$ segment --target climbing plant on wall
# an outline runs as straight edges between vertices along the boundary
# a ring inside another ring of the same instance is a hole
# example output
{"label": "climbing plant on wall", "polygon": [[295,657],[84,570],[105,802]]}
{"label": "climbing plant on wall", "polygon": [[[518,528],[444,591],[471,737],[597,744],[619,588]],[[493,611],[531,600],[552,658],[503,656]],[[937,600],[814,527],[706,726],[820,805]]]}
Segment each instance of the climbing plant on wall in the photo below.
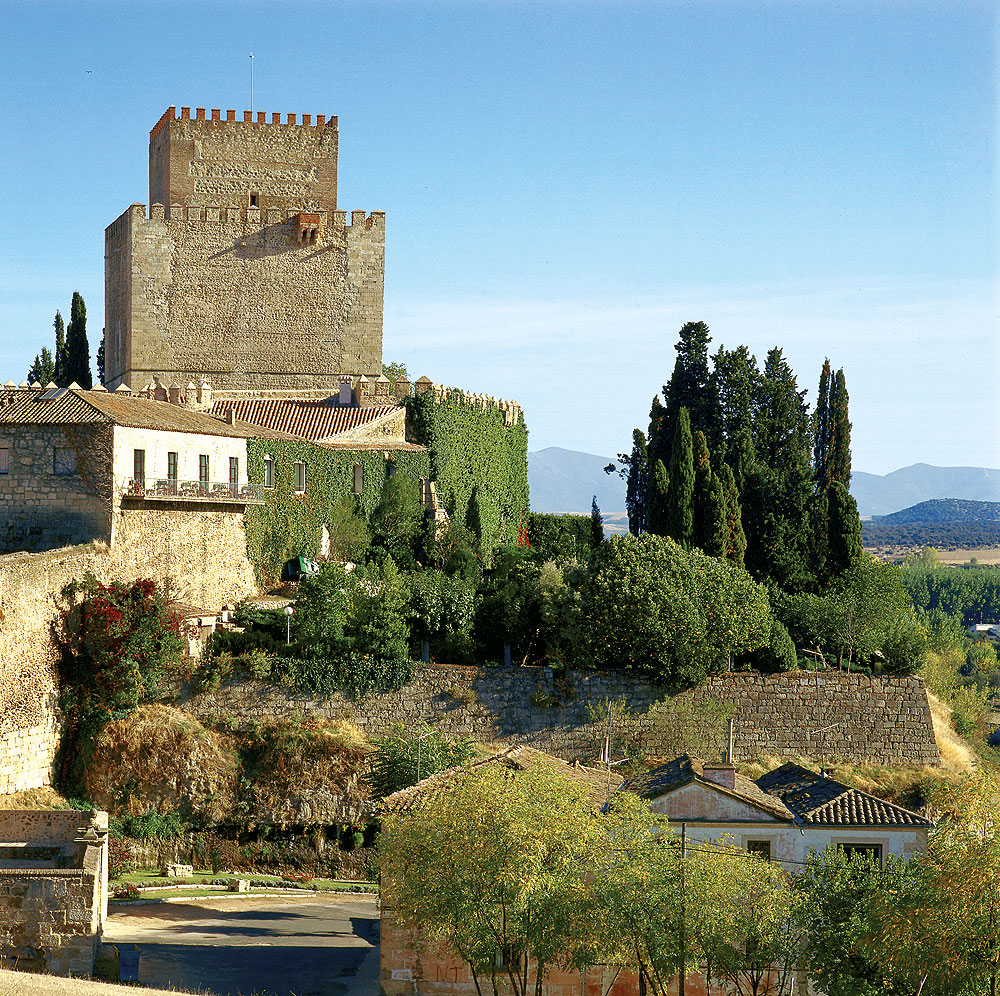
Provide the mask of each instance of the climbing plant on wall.
{"label": "climbing plant on wall", "polygon": [[[245,519],[248,554],[261,583],[273,582],[279,575],[283,564],[293,556],[317,557],[320,553],[323,526],[336,518],[338,498],[355,493],[355,482],[362,484],[357,499],[360,512],[369,517],[381,499],[383,486],[391,468],[417,478],[430,476],[430,462],[427,453],[384,450],[333,450],[306,441],[263,439],[248,439],[248,474],[251,482],[264,482],[264,456],[271,458],[273,486],[264,490],[264,506],[248,506]],[[296,463],[304,464],[305,490],[296,491]],[[360,467],[360,481],[355,472],[355,466]]]}
{"label": "climbing plant on wall", "polygon": [[438,496],[452,519],[472,529],[477,535],[483,560],[489,561],[498,546],[517,543],[518,531],[528,514],[527,429],[522,415],[514,426],[506,426],[503,412],[494,404],[479,405],[466,401],[455,391],[440,398],[430,390],[408,399],[408,422],[416,439],[430,450],[431,475],[436,484]]}

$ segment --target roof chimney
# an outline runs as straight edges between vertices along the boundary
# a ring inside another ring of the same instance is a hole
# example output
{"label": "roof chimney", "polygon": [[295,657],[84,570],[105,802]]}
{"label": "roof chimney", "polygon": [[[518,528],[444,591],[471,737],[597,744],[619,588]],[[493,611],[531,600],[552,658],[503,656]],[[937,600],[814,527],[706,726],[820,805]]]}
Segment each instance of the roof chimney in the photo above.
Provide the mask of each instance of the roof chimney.
{"label": "roof chimney", "polygon": [[703,776],[705,780],[714,783],[731,790],[735,790],[735,768],[730,764],[723,762],[707,762],[703,764]]}
{"label": "roof chimney", "polygon": [[234,426],[236,421],[235,410],[234,406],[232,404],[227,407],[225,414],[225,421],[229,426]]}

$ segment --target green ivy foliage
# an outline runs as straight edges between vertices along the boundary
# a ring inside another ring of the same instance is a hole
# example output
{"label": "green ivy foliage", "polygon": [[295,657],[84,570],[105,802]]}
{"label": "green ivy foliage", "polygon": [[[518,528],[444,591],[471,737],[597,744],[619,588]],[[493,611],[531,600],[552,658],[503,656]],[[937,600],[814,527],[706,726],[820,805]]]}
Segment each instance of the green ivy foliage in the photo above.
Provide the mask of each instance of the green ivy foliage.
{"label": "green ivy foliage", "polygon": [[[430,475],[430,459],[426,453],[391,451],[388,461],[381,450],[334,451],[307,441],[254,438],[248,440],[248,474],[251,482],[263,483],[263,460],[266,453],[274,460],[273,487],[265,490],[265,506],[248,506],[245,518],[248,554],[261,584],[273,582],[279,577],[282,565],[294,555],[315,559],[320,551],[322,527],[342,517],[337,503],[354,492],[354,466],[361,465],[364,489],[357,499],[359,509],[367,518],[379,504],[390,467],[417,480]],[[295,492],[294,464],[299,461],[306,463],[306,490],[301,495]]]}
{"label": "green ivy foliage", "polygon": [[528,516],[526,536],[533,558],[540,562],[555,561],[560,564],[573,560],[588,563],[596,550],[595,537],[591,515],[561,515],[541,513],[532,513]]}
{"label": "green ivy foliage", "polygon": [[515,426],[506,426],[502,410],[489,403],[485,409],[467,402],[456,392],[439,399],[432,390],[407,399],[408,420],[417,441],[429,448],[432,479],[436,482],[438,496],[451,518],[475,532],[483,560],[488,563],[499,546],[516,543],[518,533],[528,514],[527,429],[522,415]]}

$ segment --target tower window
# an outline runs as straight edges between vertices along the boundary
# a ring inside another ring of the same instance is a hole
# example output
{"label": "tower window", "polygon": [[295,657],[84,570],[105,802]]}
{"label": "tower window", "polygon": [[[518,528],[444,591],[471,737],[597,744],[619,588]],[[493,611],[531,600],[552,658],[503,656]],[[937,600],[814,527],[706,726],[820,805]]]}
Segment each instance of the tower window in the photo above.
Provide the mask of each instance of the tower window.
{"label": "tower window", "polygon": [[252,191],[249,195],[249,206],[253,208],[259,206],[258,201],[258,192]]}

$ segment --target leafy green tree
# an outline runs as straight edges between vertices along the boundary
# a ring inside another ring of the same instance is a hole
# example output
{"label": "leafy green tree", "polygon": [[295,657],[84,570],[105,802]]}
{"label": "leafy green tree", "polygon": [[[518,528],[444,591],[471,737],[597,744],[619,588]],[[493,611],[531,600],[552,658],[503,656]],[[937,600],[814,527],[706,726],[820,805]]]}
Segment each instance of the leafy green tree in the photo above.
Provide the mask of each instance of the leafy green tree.
{"label": "leafy green tree", "polygon": [[711,556],[721,557],[726,554],[729,536],[728,532],[726,499],[721,480],[713,471],[710,454],[704,433],[699,430],[694,437],[694,469],[695,473],[693,497],[694,544]]}
{"label": "leafy green tree", "polygon": [[419,482],[411,474],[397,472],[388,476],[384,483],[380,502],[371,513],[370,522],[375,541],[394,559],[407,563],[413,560],[412,551],[424,520],[425,510],[421,497]]}
{"label": "leafy green tree", "polygon": [[649,535],[642,537],[614,537],[602,544],[583,589],[582,607],[585,633],[593,660],[598,667],[646,669],[663,681],[697,685],[709,674],[726,670],[730,654],[739,654],[766,645],[770,630],[770,612],[766,593],[739,567],[696,551],[685,551],[671,539]]}
{"label": "leafy green tree", "polygon": [[[687,408],[681,408],[678,414],[676,431],[671,449],[670,465],[665,496],[664,520],[665,534],[672,537],[683,547],[689,548],[694,540],[694,500],[695,478],[693,442]],[[659,476],[659,463],[656,471]]]}
{"label": "leafy green tree", "polygon": [[397,723],[391,733],[375,740],[368,778],[377,798],[384,798],[401,789],[413,785],[434,774],[462,764],[476,756],[473,744],[464,738],[450,737],[424,723],[410,732],[401,723]]}
{"label": "leafy green tree", "polygon": [[40,354],[36,355],[32,365],[27,374],[27,383],[38,383],[44,386],[54,381],[55,371],[52,355],[48,349],[43,347]]}
{"label": "leafy green tree", "polygon": [[533,561],[529,551],[521,548],[503,547],[498,552],[493,567],[484,573],[480,602],[476,611],[475,634],[481,660],[505,660],[505,648],[509,647],[512,661],[523,662],[532,660],[538,651],[538,637],[540,626],[539,578],[541,566]]}
{"label": "leafy green tree", "polygon": [[942,791],[934,801],[944,814],[930,836],[927,851],[913,860],[915,880],[912,888],[883,897],[875,909],[875,946],[883,952],[886,966],[909,982],[911,992],[922,985],[926,992],[946,994],[996,994],[1000,979],[1000,786],[992,774],[980,773]]}
{"label": "leafy green tree", "polygon": [[351,562],[362,560],[371,544],[371,534],[364,516],[359,509],[356,497],[345,492],[338,498],[333,507],[327,527],[330,544],[330,559]]}
{"label": "leafy green tree", "polygon": [[353,648],[357,653],[387,660],[407,660],[409,656],[408,587],[390,556],[381,563],[356,568],[351,574],[351,606],[350,633],[353,639]]}
{"label": "leafy green tree", "polygon": [[412,636],[421,647],[422,653],[428,660],[433,650],[436,657],[441,641],[456,634],[468,634],[474,621],[477,602],[476,581],[464,578],[461,574],[449,575],[439,571],[421,570],[404,575],[409,591],[409,615]]}
{"label": "leafy green tree", "polygon": [[883,870],[871,858],[858,855],[849,857],[839,848],[830,844],[822,854],[813,853],[795,884],[803,899],[797,910],[797,920],[802,929],[805,945],[803,962],[811,979],[826,996],[912,996],[913,990],[904,979],[895,976],[881,960],[873,940],[878,927],[875,911],[878,905],[891,906],[894,896],[905,895],[912,889],[914,870],[905,862],[889,857]]}
{"label": "leafy green tree", "polygon": [[293,608],[292,617],[296,642],[307,649],[313,656],[340,660],[350,649],[353,643],[346,631],[352,619],[352,601],[351,597],[352,579],[341,563],[331,561],[320,565],[318,573],[301,577]]}
{"label": "leafy green tree", "polygon": [[74,292],[71,305],[71,318],[66,333],[66,359],[65,376],[68,384],[74,382],[84,389],[89,391],[93,386],[89,346],[86,329],[86,308],[84,300],[78,292]]}
{"label": "leafy green tree", "polygon": [[410,379],[405,364],[393,362],[388,364],[383,363],[382,368],[382,373],[390,381],[390,390],[394,392],[396,388],[397,381],[401,378]]}
{"label": "leafy green tree", "polygon": [[54,375],[55,383],[62,388],[66,386],[71,382],[68,378],[68,356],[64,320],[57,309],[53,324],[55,336],[53,361],[54,365]]}
{"label": "leafy green tree", "polygon": [[378,844],[384,903],[398,926],[419,930],[423,937],[469,965],[478,996],[489,983],[495,993],[503,983],[516,996],[535,996],[548,967],[570,968],[591,927],[582,912],[583,892],[581,884],[598,828],[579,784],[538,763],[514,770],[499,764],[481,764],[454,777],[439,791],[426,791],[406,813],[387,812]]}
{"label": "leafy green tree", "polygon": [[541,565],[538,580],[539,616],[539,659],[555,667],[575,666],[583,662],[585,655],[581,606],[581,589],[586,576],[586,570],[573,563],[562,568],[551,561]]}

